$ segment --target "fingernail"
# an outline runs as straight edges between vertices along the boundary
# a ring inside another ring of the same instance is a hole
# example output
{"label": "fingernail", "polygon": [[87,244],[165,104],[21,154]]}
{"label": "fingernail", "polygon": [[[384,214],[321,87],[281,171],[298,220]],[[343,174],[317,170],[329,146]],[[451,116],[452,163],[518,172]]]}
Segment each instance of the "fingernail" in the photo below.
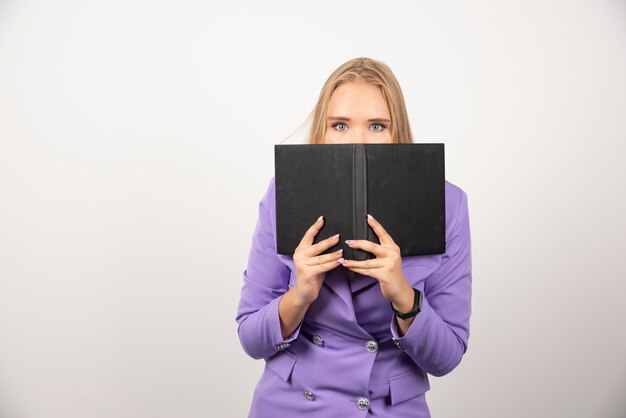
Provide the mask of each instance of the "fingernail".
{"label": "fingernail", "polygon": [[346,244],[350,245],[354,245],[355,243],[355,241],[353,240],[346,240],[346,242],[345,240]]}
{"label": "fingernail", "polygon": [[340,264],[344,264],[346,260],[342,258],[340,258],[340,259],[336,261]]}
{"label": "fingernail", "polygon": [[341,249],[335,252],[337,253],[335,254],[340,255],[343,251],[343,249]]}
{"label": "fingernail", "polygon": [[371,216],[373,215],[367,214],[368,220],[373,220],[375,219]]}
{"label": "fingernail", "polygon": [[337,240],[339,238],[339,234],[337,234],[333,236],[332,237],[333,240]]}
{"label": "fingernail", "polygon": [[323,215],[319,217],[316,222],[319,222],[323,219]]}

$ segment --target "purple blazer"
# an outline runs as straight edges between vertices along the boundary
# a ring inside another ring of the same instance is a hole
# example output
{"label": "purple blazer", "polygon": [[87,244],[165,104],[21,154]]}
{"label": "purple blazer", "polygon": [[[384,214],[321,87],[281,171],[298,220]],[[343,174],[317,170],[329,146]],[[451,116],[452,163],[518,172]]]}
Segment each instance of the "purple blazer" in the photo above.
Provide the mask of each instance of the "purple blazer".
{"label": "purple blazer", "polygon": [[295,282],[294,262],[291,256],[277,254],[275,235],[275,185],[273,177],[259,205],[259,216],[253,236],[247,267],[243,273],[243,285],[236,319],[240,341],[245,352],[255,359],[264,359],[266,364],[253,396],[249,418],[264,417],[270,418],[310,416],[315,417],[431,417],[424,394],[430,388],[427,374],[442,376],[453,370],[459,363],[467,348],[471,307],[471,254],[467,194],[451,182],[445,181],[446,219],[446,250],[445,254],[403,257],[401,266],[409,285],[424,292],[422,310],[415,318],[406,335],[400,337],[390,303],[383,298],[377,280],[357,274],[353,281],[348,281],[344,267],[340,265],[327,273],[317,300],[311,304],[300,326],[287,340],[282,339],[278,310],[279,299]]}

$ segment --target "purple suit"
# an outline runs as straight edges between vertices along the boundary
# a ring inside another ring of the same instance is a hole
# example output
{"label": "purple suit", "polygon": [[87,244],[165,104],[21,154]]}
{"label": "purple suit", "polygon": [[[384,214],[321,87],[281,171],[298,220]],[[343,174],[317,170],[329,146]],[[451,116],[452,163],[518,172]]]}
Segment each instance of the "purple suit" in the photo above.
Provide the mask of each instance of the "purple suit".
{"label": "purple suit", "polygon": [[278,310],[279,299],[296,281],[292,256],[277,254],[275,236],[275,185],[273,177],[259,205],[259,216],[253,236],[237,314],[238,332],[243,349],[251,357],[266,360],[266,366],[255,390],[249,416],[270,418],[310,416],[315,417],[431,417],[424,394],[429,388],[428,374],[442,376],[453,370],[459,363],[467,348],[471,307],[471,255],[467,195],[463,190],[449,182],[445,181],[446,219],[446,254],[402,257],[403,273],[411,286],[423,292],[422,310],[415,318],[406,335],[400,337],[389,302],[383,298],[377,280],[357,274],[353,281],[348,281],[344,267],[340,265],[327,273],[317,300],[311,304],[300,327],[286,341],[282,338]]}

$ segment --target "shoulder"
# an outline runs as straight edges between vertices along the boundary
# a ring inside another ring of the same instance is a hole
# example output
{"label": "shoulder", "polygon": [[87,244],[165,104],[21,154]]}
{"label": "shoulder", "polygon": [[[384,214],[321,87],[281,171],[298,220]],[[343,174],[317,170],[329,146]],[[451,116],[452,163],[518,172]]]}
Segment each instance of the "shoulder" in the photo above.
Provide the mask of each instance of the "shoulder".
{"label": "shoulder", "polygon": [[267,223],[273,228],[275,227],[276,210],[275,191],[275,177],[271,177],[269,181],[265,191],[260,201],[259,205],[261,210],[266,213],[266,217],[262,220]]}
{"label": "shoulder", "polygon": [[462,188],[455,184],[445,179],[445,188],[444,186],[445,193],[446,205],[446,209],[453,207],[459,208],[458,207],[462,200],[467,200],[467,194]]}
{"label": "shoulder", "polygon": [[265,192],[261,200],[268,208],[273,207],[274,207],[275,201],[275,178],[273,175],[270,179]]}
{"label": "shoulder", "polygon": [[467,222],[468,218],[468,214],[467,193],[462,188],[455,184],[446,180],[445,183],[445,209],[447,238],[451,237],[453,233],[457,230],[462,222]]}

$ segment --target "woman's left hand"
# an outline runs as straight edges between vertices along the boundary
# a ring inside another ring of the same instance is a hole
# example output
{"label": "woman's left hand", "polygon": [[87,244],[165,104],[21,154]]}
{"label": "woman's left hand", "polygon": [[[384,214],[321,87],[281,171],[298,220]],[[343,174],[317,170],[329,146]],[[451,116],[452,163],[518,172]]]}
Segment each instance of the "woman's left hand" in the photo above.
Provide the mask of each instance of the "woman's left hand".
{"label": "woman's left hand", "polygon": [[377,220],[368,215],[368,223],[379,238],[380,245],[367,240],[345,240],[351,248],[361,249],[374,254],[376,258],[362,261],[350,260],[343,260],[343,266],[357,273],[372,277],[379,282],[383,296],[393,304],[394,308],[405,313],[413,308],[414,292],[403,274],[400,248]]}

